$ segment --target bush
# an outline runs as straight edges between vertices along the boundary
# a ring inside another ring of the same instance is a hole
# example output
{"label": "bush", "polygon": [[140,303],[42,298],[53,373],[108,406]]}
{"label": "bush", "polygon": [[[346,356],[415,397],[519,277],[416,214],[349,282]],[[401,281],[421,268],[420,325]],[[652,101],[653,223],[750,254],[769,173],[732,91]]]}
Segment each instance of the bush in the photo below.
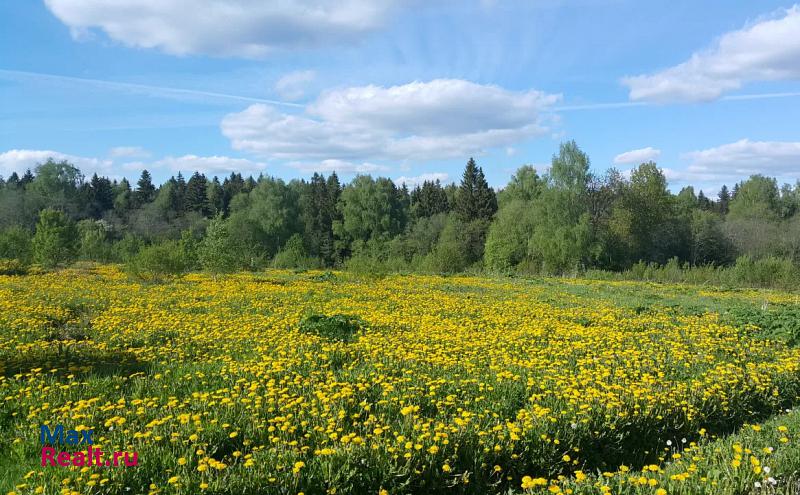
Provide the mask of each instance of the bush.
{"label": "bush", "polygon": [[741,327],[753,325],[759,329],[758,336],[774,340],[782,340],[793,346],[800,346],[800,308],[794,307],[779,307],[775,309],[760,309],[749,307],[735,307],[725,315],[728,322]]}
{"label": "bush", "polygon": [[272,264],[273,268],[287,268],[310,269],[318,268],[320,264],[318,260],[309,256],[304,248],[302,238],[299,234],[294,234],[288,240],[282,249],[277,253],[273,259]]}
{"label": "bush", "polygon": [[299,330],[304,333],[311,333],[330,340],[345,342],[349,342],[354,340],[357,333],[363,326],[363,322],[360,318],[353,316],[340,314],[336,314],[328,316],[320,314],[309,314],[300,321]]}
{"label": "bush", "polygon": [[197,245],[196,253],[201,267],[215,276],[221,273],[228,273],[234,271],[242,265],[237,254],[237,250],[233,240],[229,232],[227,223],[219,215],[209,222],[204,239]]}
{"label": "bush", "polygon": [[762,259],[754,260],[748,256],[744,256],[737,259],[736,263],[732,268],[733,281],[738,285],[742,285],[762,287],[789,287],[796,286],[800,281],[800,269],[789,260],[772,257],[767,257]]}
{"label": "bush", "polygon": [[113,257],[112,247],[108,240],[108,235],[111,231],[111,227],[108,223],[101,220],[82,220],[77,224],[78,238],[78,252],[80,259],[102,262],[109,262]]}
{"label": "bush", "polygon": [[22,263],[19,259],[0,259],[0,275],[24,275],[28,273],[28,269],[27,265]]}
{"label": "bush", "polygon": [[0,232],[0,258],[9,259],[14,259],[18,260],[24,265],[29,264],[32,260],[32,254],[31,235],[29,231],[21,227],[11,227]]}
{"label": "bush", "polygon": [[47,268],[52,268],[58,265],[68,263],[74,260],[76,254],[77,240],[77,231],[74,224],[63,212],[52,209],[45,209],[40,212],[39,220],[36,227],[36,231],[32,239],[33,255],[36,262]]}
{"label": "bush", "polygon": [[163,243],[145,247],[126,263],[126,271],[137,279],[148,282],[158,282],[174,278],[184,273],[187,268],[179,242],[168,241]]}
{"label": "bush", "polygon": [[533,226],[528,213],[528,204],[518,200],[510,203],[499,211],[494,222],[490,226],[485,244],[484,261],[487,269],[503,273],[509,273],[526,258],[528,247],[528,242],[533,231]]}
{"label": "bush", "polygon": [[142,247],[142,243],[140,239],[131,233],[127,233],[123,238],[112,245],[112,255],[115,260],[126,263],[136,256]]}
{"label": "bush", "polygon": [[638,262],[625,272],[607,272],[596,270],[589,270],[585,275],[590,278],[638,280],[671,283],[710,284],[720,286],[779,288],[793,289],[800,285],[800,268],[787,259],[769,257],[758,260],[746,256],[738,258],[733,266],[727,267],[711,265],[693,266],[682,264],[674,257],[665,266],[653,263]]}

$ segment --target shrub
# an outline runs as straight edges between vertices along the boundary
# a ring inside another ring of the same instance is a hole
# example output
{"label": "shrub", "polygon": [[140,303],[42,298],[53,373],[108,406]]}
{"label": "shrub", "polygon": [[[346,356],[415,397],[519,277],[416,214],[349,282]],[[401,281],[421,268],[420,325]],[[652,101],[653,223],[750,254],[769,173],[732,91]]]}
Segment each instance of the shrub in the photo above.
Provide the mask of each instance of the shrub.
{"label": "shrub", "polygon": [[168,241],[163,243],[151,245],[142,249],[126,263],[126,271],[137,279],[148,282],[158,282],[177,277],[184,273],[186,269],[186,264],[179,243],[174,241]]}
{"label": "shrub", "polygon": [[310,269],[319,268],[319,261],[308,255],[303,245],[302,237],[298,234],[294,234],[288,240],[281,250],[275,256],[272,262],[272,266],[276,268],[289,268]]}
{"label": "shrub", "polygon": [[338,314],[327,316],[313,313],[306,316],[300,321],[299,330],[304,333],[311,333],[330,340],[345,342],[349,342],[354,340],[357,333],[362,327],[363,323],[361,319],[357,317],[348,315]]}
{"label": "shrub", "polygon": [[204,239],[199,244],[196,249],[197,257],[201,266],[209,272],[215,275],[234,271],[241,266],[234,243],[229,231],[227,223],[223,220],[221,216],[217,216],[209,222]]}
{"label": "shrub", "polygon": [[758,328],[760,337],[785,341],[790,345],[796,346],[800,345],[800,308],[794,307],[780,307],[776,309],[760,309],[747,306],[734,308],[726,314],[725,320],[737,326],[743,327],[752,325]]}
{"label": "shrub", "polygon": [[101,220],[82,220],[77,224],[78,238],[78,252],[80,259],[102,262],[109,262],[113,257],[112,245],[107,240],[111,227],[108,223]]}
{"label": "shrub", "polygon": [[732,276],[736,284],[762,287],[789,287],[800,281],[799,270],[791,261],[773,257],[767,257],[762,259],[754,260],[747,256],[739,257],[732,269]]}
{"label": "shrub", "polygon": [[77,237],[77,231],[74,224],[63,212],[52,209],[46,209],[41,211],[32,242],[34,260],[46,268],[51,268],[61,264],[70,263],[74,258],[76,253]]}
{"label": "shrub", "polygon": [[0,258],[9,259],[14,259],[18,260],[25,265],[29,264],[32,260],[32,254],[31,235],[29,231],[21,227],[11,227],[0,232]]}
{"label": "shrub", "polygon": [[127,262],[136,256],[142,247],[142,242],[138,237],[128,232],[122,239],[113,244],[112,251],[113,258],[118,261]]}
{"label": "shrub", "polygon": [[28,273],[28,267],[19,260],[17,259],[7,259],[3,258],[5,259],[0,259],[0,275],[24,275]]}

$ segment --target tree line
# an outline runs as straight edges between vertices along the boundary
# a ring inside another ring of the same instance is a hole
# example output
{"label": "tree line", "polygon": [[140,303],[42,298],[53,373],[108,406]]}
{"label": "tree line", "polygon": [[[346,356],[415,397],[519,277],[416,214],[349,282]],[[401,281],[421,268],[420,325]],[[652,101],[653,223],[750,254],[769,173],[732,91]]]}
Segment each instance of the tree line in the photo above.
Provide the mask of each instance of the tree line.
{"label": "tree line", "polygon": [[621,271],[643,264],[677,263],[684,266],[727,266],[743,260],[776,260],[795,267],[800,263],[800,184],[779,186],[776,179],[756,174],[711,198],[689,186],[673,195],[662,172],[654,162],[641,163],[626,176],[613,168],[601,174],[591,172],[589,158],[573,141],[562,143],[546,174],[526,165],[519,168],[506,186],[497,192],[488,185],[482,169],[472,158],[467,163],[459,184],[427,181],[410,189],[387,178],[360,175],[344,185],[335,173],[287,182],[270,176],[246,177],[237,172],[221,179],[196,172],[187,180],[179,173],[157,187],[146,170],[135,184],[94,175],[87,180],[72,163],[49,160],[30,171],[0,179],[0,257],[23,267],[33,263],[51,267],[79,260],[127,263],[141,273],[205,268],[215,273],[268,266],[303,268],[335,267],[376,272],[403,271],[453,273],[465,270],[533,274],[565,274],[595,269]]}

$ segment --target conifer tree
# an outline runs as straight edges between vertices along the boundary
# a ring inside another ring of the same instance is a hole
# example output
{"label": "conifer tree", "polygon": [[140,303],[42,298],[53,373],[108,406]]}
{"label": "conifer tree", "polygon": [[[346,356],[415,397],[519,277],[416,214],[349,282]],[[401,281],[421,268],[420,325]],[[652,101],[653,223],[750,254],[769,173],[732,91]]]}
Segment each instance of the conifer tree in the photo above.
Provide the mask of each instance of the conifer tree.
{"label": "conifer tree", "polygon": [[474,220],[490,220],[497,210],[497,199],[493,190],[489,187],[482,170],[476,163],[473,158],[470,158],[465,168],[462,179],[456,199],[456,206],[455,211],[461,221],[468,222]]}
{"label": "conifer tree", "polygon": [[208,213],[207,180],[205,176],[199,172],[195,172],[187,183],[184,203],[185,207],[185,211],[195,211],[205,215]]}
{"label": "conifer tree", "polygon": [[137,188],[134,194],[134,200],[137,207],[140,207],[154,200],[156,189],[152,182],[152,178],[150,174],[147,170],[143,170],[137,184]]}

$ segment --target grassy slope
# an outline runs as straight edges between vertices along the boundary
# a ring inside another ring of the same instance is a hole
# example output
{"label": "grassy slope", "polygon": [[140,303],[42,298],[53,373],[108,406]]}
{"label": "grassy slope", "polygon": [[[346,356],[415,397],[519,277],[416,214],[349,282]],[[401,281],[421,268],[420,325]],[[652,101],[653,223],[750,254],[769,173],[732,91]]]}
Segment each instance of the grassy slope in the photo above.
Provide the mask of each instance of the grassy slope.
{"label": "grassy slope", "polygon": [[[673,447],[664,446],[664,458],[671,458],[663,467],[629,472],[624,475],[605,476],[601,473],[591,474],[583,481],[565,480],[558,488],[561,492],[580,494],[609,492],[616,494],[656,493],[659,488],[671,495],[676,494],[736,495],[753,493],[800,494],[800,409],[795,409],[785,414],[774,417],[758,425],[745,425],[738,432],[722,438],[703,441],[679,451]],[[532,492],[547,490],[551,485],[527,491]],[[676,453],[680,458],[673,458]]]}
{"label": "grassy slope", "polygon": [[[554,306],[565,307],[587,305],[587,301],[598,299],[635,313],[668,311],[677,314],[698,314],[708,311],[729,315],[746,323],[751,316],[778,315],[797,307],[797,301],[781,292],[743,290],[726,291],[642,283],[615,283],[546,279],[533,282],[518,282],[547,289],[539,296]],[[756,480],[768,477],[752,472],[748,454],[743,453],[742,467],[734,472],[730,464],[734,454],[732,444],[737,441],[759,455],[759,462],[772,469],[770,476],[782,479],[798,476],[800,413],[796,412],[768,421],[759,432],[745,428],[735,435],[704,444],[690,455],[702,458],[696,463],[696,471],[686,481],[672,480],[671,476],[687,471],[688,464],[683,461],[665,466],[663,471],[651,472],[647,479],[654,479],[670,493],[748,493]],[[580,493],[600,493],[600,485],[609,485],[614,493],[654,493],[655,487],[632,485],[626,481],[633,476],[638,481],[639,473],[622,478],[589,478],[582,483],[562,486],[565,490],[569,488]],[[19,464],[4,465],[0,454],[0,481],[18,480],[25,472]],[[789,443],[777,445],[781,438],[775,435],[780,424],[789,428]],[[452,292],[480,293],[479,287],[460,287],[454,283]],[[174,369],[178,377],[194,371],[194,365]],[[98,390],[109,388],[113,383],[100,383],[99,377],[94,377]],[[771,446],[776,450],[770,457],[762,453],[762,448]],[[5,419],[0,414],[0,431]],[[295,276],[288,276],[286,280],[293,280]],[[707,482],[699,481],[705,475]],[[777,485],[781,489],[789,485]]]}

